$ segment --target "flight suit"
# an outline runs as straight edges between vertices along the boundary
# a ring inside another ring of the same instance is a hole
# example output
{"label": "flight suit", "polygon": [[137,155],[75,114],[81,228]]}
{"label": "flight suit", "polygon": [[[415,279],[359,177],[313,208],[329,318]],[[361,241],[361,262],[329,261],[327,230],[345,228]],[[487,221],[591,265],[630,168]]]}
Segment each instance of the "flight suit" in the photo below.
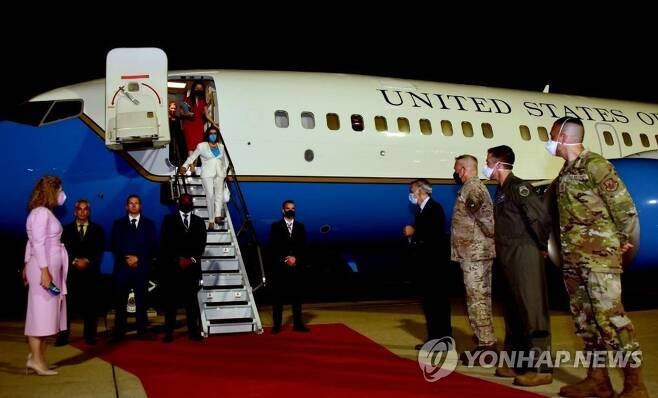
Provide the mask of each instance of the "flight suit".
{"label": "flight suit", "polygon": [[[503,277],[506,333],[504,345],[506,351],[524,351],[543,351],[549,350],[551,345],[549,312],[543,253],[546,249],[551,227],[551,221],[547,210],[531,185],[510,173],[497,191],[494,206],[496,252]],[[542,367],[535,371],[546,372],[552,371],[542,362]],[[526,368],[535,368],[534,362]],[[534,359],[540,358],[537,352]]]}

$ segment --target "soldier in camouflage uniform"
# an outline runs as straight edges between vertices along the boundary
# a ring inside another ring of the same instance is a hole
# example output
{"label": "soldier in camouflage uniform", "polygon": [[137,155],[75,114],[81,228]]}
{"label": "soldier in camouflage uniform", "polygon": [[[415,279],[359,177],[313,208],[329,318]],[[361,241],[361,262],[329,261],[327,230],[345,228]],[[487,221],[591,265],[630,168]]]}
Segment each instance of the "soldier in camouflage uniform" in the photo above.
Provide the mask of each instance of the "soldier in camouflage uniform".
{"label": "soldier in camouflage uniform", "polygon": [[514,384],[525,386],[534,386],[552,383],[552,370],[545,361],[538,361],[545,351],[549,351],[551,343],[549,308],[544,263],[544,259],[551,227],[551,221],[547,210],[530,184],[515,176],[511,170],[515,160],[514,152],[509,146],[503,145],[488,149],[486,161],[487,165],[483,171],[488,178],[496,180],[499,185],[494,202],[495,234],[496,252],[503,279],[505,298],[503,303],[506,328],[505,351],[523,352],[523,356],[532,358],[529,363],[517,364],[514,368],[498,367],[495,374],[500,377],[514,377]]}
{"label": "soldier in camouflage uniform", "polygon": [[[625,380],[622,397],[648,397],[647,391],[640,374],[641,352],[635,336],[633,324],[626,314],[621,301],[621,289],[622,255],[633,247],[630,238],[631,231],[638,225],[638,216],[633,200],[611,163],[598,154],[583,148],[584,127],[579,119],[564,117],[554,123],[551,130],[551,140],[545,145],[550,154],[566,159],[565,164],[554,182],[559,213],[560,242],[564,280],[570,299],[570,305],[576,328],[576,334],[583,338],[586,351],[603,351],[608,347],[630,361],[624,369]],[[591,365],[586,379],[578,383],[562,387],[560,395],[570,397],[597,396],[602,397],[613,396],[614,392],[606,368]]]}
{"label": "soldier in camouflage uniform", "polygon": [[[495,255],[493,203],[487,189],[478,177],[478,162],[474,156],[466,154],[455,158],[453,177],[458,184],[463,184],[459,190],[454,204],[451,228],[451,260],[460,263],[465,284],[467,310],[470,324],[478,341],[478,346],[471,351],[470,362],[478,364],[477,357],[486,351],[496,351],[496,338],[494,334],[491,298],[492,266]],[[469,357],[463,353],[461,359],[465,365],[469,365]]]}

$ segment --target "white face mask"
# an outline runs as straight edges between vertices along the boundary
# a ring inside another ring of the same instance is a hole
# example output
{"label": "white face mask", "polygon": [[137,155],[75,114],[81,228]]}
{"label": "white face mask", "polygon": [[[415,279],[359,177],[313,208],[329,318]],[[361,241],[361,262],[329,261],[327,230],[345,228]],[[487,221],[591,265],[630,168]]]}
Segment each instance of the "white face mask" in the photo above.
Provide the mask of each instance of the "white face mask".
{"label": "white face mask", "polygon": [[491,179],[493,173],[497,167],[500,162],[498,162],[492,167],[494,168],[491,168],[486,165],[483,167],[482,171],[485,176],[487,179]]}
{"label": "white face mask", "polygon": [[409,200],[413,205],[417,205],[418,203],[418,201],[416,197],[413,193],[409,193]]}
{"label": "white face mask", "polygon": [[558,142],[556,141],[554,141],[549,138],[547,142],[546,140],[546,151],[552,155],[555,156],[557,153],[557,146]]}

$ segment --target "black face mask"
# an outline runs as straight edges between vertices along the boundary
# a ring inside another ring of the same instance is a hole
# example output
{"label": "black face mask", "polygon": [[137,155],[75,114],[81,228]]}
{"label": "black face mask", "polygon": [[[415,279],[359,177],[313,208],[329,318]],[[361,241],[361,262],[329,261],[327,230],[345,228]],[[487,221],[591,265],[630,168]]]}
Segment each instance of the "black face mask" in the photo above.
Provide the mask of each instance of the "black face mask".
{"label": "black face mask", "polygon": [[180,211],[181,211],[184,213],[188,213],[192,211],[193,209],[193,205],[191,204],[181,204],[179,207]]}
{"label": "black face mask", "polygon": [[193,92],[195,96],[200,97],[204,96],[203,95],[203,91],[200,90],[196,90]]}
{"label": "black face mask", "polygon": [[460,177],[459,178],[459,173],[455,172],[453,174],[453,178],[458,185],[464,184],[463,183]]}
{"label": "black face mask", "polygon": [[288,211],[284,211],[284,216],[291,219],[295,217],[295,211],[293,210],[286,210]]}

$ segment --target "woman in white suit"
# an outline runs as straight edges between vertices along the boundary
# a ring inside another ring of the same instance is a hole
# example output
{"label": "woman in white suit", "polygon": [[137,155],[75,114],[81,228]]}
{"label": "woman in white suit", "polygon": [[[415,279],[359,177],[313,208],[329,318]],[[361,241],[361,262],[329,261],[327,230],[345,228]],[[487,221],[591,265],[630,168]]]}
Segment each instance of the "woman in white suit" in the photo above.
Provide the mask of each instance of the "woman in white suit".
{"label": "woman in white suit", "polygon": [[207,203],[209,222],[208,229],[214,229],[214,224],[222,223],[224,219],[222,212],[224,199],[224,181],[226,177],[228,166],[224,147],[220,142],[220,132],[217,126],[210,125],[204,133],[204,141],[198,144],[195,149],[185,161],[179,170],[179,174],[185,174],[188,169],[196,160],[200,156],[202,161],[201,172],[201,176],[202,182],[205,192]]}

